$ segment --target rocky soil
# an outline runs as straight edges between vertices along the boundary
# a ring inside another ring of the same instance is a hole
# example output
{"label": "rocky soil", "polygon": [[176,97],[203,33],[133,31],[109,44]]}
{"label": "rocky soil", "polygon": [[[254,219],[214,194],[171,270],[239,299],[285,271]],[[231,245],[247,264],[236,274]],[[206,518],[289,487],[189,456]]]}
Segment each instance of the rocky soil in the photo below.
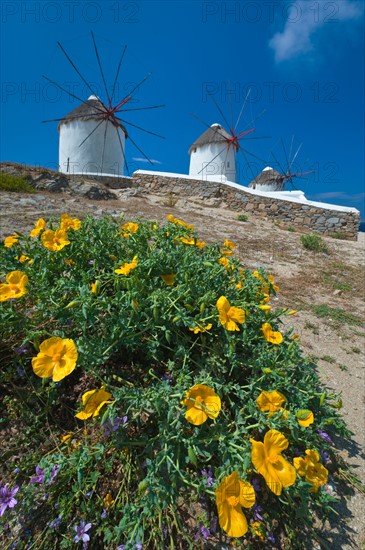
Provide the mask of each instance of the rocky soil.
{"label": "rocky soil", "polygon": [[[38,190],[35,194],[15,193],[0,191],[0,235],[1,239],[14,232],[28,232],[39,217],[57,217],[64,213],[83,218],[87,214],[102,216],[108,214],[128,220],[137,217],[163,221],[169,212],[195,225],[200,237],[210,243],[230,239],[238,245],[237,253],[245,265],[251,268],[263,267],[273,274],[281,289],[276,299],[278,305],[298,309],[298,315],[289,318],[300,338],[304,352],[318,359],[318,370],[324,385],[331,390],[342,393],[343,415],[353,434],[352,443],[341,452],[353,469],[353,473],[363,484],[354,481],[352,495],[343,496],[336,508],[340,515],[335,524],[323,526],[322,534],[329,548],[346,550],[365,548],[365,421],[364,414],[365,392],[365,367],[364,271],[365,257],[364,252],[365,234],[361,233],[356,243],[324,237],[329,249],[329,254],[314,253],[303,248],[300,241],[300,233],[289,231],[263,218],[256,218],[253,211],[246,222],[238,221],[236,212],[214,207],[201,200],[146,194],[135,188],[111,190],[95,181],[82,179],[73,180],[45,169],[27,168],[5,162],[0,169],[17,174],[24,173]],[[334,492],[337,487],[337,480],[333,480]]]}

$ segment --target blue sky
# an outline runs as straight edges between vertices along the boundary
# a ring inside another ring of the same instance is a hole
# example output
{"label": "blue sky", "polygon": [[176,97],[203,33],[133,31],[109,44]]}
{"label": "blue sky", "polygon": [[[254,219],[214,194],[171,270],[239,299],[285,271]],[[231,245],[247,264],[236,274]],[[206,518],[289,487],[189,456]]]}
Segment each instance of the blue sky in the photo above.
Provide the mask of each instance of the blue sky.
{"label": "blue sky", "polygon": [[[134,96],[134,107],[167,104],[163,109],[127,113],[125,119],[164,136],[164,141],[131,128],[129,133],[148,157],[157,161],[153,169],[170,172],[189,173],[188,148],[207,128],[193,117],[192,112],[209,124],[217,122],[227,126],[208,94],[213,95],[229,123],[236,121],[247,93],[251,90],[238,130],[252,127],[251,120],[256,117],[254,136],[271,136],[267,139],[248,140],[241,143],[248,151],[276,166],[271,150],[284,168],[286,164],[281,138],[289,151],[293,134],[294,148],[303,143],[293,169],[316,169],[314,174],[295,182],[309,198],[359,208],[364,220],[364,2],[360,0],[289,0],[225,2],[175,1],[50,1],[20,2],[3,0],[1,4],[1,77],[2,83],[0,156],[2,160],[58,168],[58,139],[57,124],[43,124],[42,120],[63,117],[80,103],[41,78],[43,74],[85,99],[91,94],[56,45],[59,40],[97,93],[105,98],[90,33],[94,31],[108,85],[111,89],[121,50],[128,45],[117,87],[117,97],[124,97],[132,85],[152,70],[152,75]],[[251,158],[250,168],[241,154],[238,158],[239,182],[245,185],[268,163]],[[151,168],[128,141],[125,155],[131,170]]]}

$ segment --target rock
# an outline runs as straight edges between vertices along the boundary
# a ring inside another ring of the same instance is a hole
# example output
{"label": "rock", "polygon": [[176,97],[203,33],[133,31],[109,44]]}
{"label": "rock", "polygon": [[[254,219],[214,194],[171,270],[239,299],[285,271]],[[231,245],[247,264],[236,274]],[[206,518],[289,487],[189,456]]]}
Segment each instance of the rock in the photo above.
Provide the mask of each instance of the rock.
{"label": "rock", "polygon": [[105,200],[117,198],[115,194],[109,191],[103,186],[99,185],[95,183],[91,183],[79,181],[70,181],[69,184],[70,189],[76,194],[83,196],[90,199],[97,200]]}
{"label": "rock", "polygon": [[68,180],[61,176],[57,177],[51,179],[37,178],[37,180],[34,180],[34,185],[36,189],[41,190],[45,190],[53,192],[59,192],[63,189],[68,188]]}

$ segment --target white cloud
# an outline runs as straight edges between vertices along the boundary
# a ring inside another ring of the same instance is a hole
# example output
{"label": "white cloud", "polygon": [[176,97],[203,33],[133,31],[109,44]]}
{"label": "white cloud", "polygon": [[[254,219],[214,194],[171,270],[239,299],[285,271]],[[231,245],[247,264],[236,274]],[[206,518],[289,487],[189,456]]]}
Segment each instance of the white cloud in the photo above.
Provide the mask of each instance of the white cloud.
{"label": "white cloud", "polygon": [[329,2],[306,0],[296,0],[288,5],[286,22],[282,32],[278,32],[269,40],[269,45],[274,51],[276,62],[285,61],[307,53],[314,49],[313,41],[313,37],[316,32],[325,25],[356,19],[360,17],[364,11],[364,5],[361,0],[338,0]]}
{"label": "white cloud", "polygon": [[136,158],[132,158],[132,160],[144,163],[148,163],[152,162],[154,164],[161,164],[163,163],[159,161],[154,159],[150,159],[150,161],[144,158],[134,157]]}

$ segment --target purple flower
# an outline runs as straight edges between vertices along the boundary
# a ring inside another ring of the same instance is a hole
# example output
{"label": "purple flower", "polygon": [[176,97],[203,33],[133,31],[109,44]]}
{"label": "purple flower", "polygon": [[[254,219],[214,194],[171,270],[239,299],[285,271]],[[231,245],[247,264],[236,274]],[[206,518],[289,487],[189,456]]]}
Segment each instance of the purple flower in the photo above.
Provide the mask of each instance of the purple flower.
{"label": "purple flower", "polygon": [[322,439],[328,443],[332,445],[334,445],[334,443],[332,439],[330,437],[326,432],[321,430],[322,429],[318,429],[317,432]]}
{"label": "purple flower", "polygon": [[74,528],[77,534],[74,538],[74,542],[78,543],[81,539],[84,543],[89,541],[90,539],[89,535],[85,533],[91,528],[92,524],[90,523],[89,523],[85,525],[85,521],[81,520],[79,526],[75,525]]}
{"label": "purple flower", "polygon": [[302,453],[301,452],[298,448],[295,448],[294,451],[294,455],[297,457],[301,456]]}
{"label": "purple flower", "polygon": [[17,492],[18,492],[20,486],[16,486],[12,489],[8,489],[5,484],[4,486],[0,486],[0,518],[4,513],[7,507],[12,508],[14,508],[17,503],[17,501],[14,497]]}
{"label": "purple flower", "polygon": [[55,528],[53,529],[57,530],[60,524],[62,516],[61,515],[56,518],[56,519],[51,521],[49,525],[49,528]]}
{"label": "purple flower", "polygon": [[217,529],[217,517],[213,517],[210,530],[212,533],[216,533]]}
{"label": "purple flower", "polygon": [[277,542],[276,541],[276,540],[272,533],[270,532],[268,532],[267,536],[267,540],[273,543]]}
{"label": "purple flower", "polygon": [[163,381],[166,381],[171,384],[172,382],[172,376],[166,373],[161,377],[162,382]]}
{"label": "purple flower", "polygon": [[28,349],[27,345],[22,345],[24,346],[16,347],[12,350],[18,355],[22,355],[21,354],[27,353]]}
{"label": "purple flower", "polygon": [[17,372],[20,377],[23,377],[25,375],[25,371],[18,365],[16,368]]}
{"label": "purple flower", "polygon": [[121,545],[119,545],[117,549],[118,550],[125,550],[125,545],[123,544]]}
{"label": "purple flower", "polygon": [[105,519],[107,515],[107,511],[108,510],[104,509],[101,515],[101,519]]}
{"label": "purple flower", "polygon": [[36,466],[36,474],[35,476],[31,478],[30,483],[43,483],[44,481],[44,470],[42,469],[38,466]]}
{"label": "purple flower", "polygon": [[107,436],[111,434],[111,432],[114,432],[118,430],[120,426],[122,426],[127,422],[128,418],[127,416],[122,417],[124,418],[117,417],[113,420],[109,418],[107,419],[106,423],[102,424],[102,426],[101,426],[104,430],[104,436]]}
{"label": "purple flower", "polygon": [[54,465],[52,468],[51,475],[50,474],[49,484],[53,482],[54,479],[58,474],[60,467],[58,465]]}
{"label": "purple flower", "polygon": [[321,450],[320,453],[322,460],[325,465],[331,462],[331,460],[328,452],[324,451]]}
{"label": "purple flower", "polygon": [[256,477],[255,476],[252,480],[252,485],[256,493],[261,491],[261,485],[259,479]]}
{"label": "purple flower", "polygon": [[194,540],[197,541],[200,537],[201,536],[205,539],[203,540],[208,540],[211,534],[209,529],[203,525],[201,525],[195,535]]}
{"label": "purple flower", "polygon": [[87,262],[91,265],[93,265],[94,264],[94,260],[90,260]]}
{"label": "purple flower", "polygon": [[135,546],[136,550],[143,550],[143,547],[141,542],[137,543],[136,544]]}
{"label": "purple flower", "polygon": [[263,516],[262,518],[261,514],[263,510],[261,506],[257,504],[255,504],[252,509],[254,514],[254,517],[255,521],[263,521]]}
{"label": "purple flower", "polygon": [[211,465],[208,470],[204,469],[201,472],[202,476],[207,479],[204,480],[209,488],[215,484],[215,479],[213,476],[213,471]]}

